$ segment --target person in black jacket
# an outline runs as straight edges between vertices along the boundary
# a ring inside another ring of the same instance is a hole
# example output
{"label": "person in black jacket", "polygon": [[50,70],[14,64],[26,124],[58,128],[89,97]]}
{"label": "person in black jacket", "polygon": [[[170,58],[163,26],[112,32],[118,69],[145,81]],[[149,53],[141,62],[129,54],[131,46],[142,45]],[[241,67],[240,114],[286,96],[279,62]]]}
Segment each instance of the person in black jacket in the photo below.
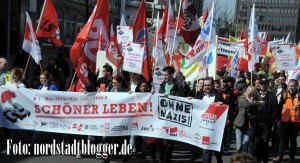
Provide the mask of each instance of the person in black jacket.
{"label": "person in black jacket", "polygon": [[276,118],[276,113],[278,109],[278,104],[277,99],[275,93],[268,91],[268,81],[266,78],[262,78],[259,83],[260,92],[259,93],[261,98],[265,101],[265,105],[260,107],[259,106],[258,113],[256,118],[257,120],[256,135],[255,148],[256,146],[255,155],[260,163],[262,161],[265,163],[269,162],[268,161],[269,155],[269,145],[268,143],[271,137],[272,133],[272,125]]}
{"label": "person in black jacket", "polygon": [[244,70],[240,69],[237,71],[237,77],[234,85],[234,89],[237,89],[239,93],[239,95],[242,95],[248,86],[245,79]]}
{"label": "person in black jacket", "polygon": [[[187,94],[190,90],[189,86],[185,83],[184,78],[181,72],[177,72],[177,76],[178,80],[176,80],[173,76],[175,72],[174,68],[170,66],[167,66],[163,68],[164,79],[165,79],[163,83],[161,84],[159,92],[167,96],[169,95],[176,96],[186,97]],[[170,140],[157,139],[158,150],[159,156],[159,161],[162,162],[170,162],[172,157],[172,153],[174,145],[174,141]],[[166,141],[166,145],[164,145],[165,140]]]}

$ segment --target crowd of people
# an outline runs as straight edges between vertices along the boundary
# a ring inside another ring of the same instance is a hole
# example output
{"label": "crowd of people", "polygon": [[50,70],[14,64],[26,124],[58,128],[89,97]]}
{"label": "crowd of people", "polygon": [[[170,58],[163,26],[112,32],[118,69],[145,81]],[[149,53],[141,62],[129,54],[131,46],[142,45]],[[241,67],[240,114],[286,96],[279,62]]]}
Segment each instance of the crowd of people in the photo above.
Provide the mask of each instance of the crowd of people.
{"label": "crowd of people", "polygon": [[[214,154],[218,163],[223,163],[222,157],[231,147],[234,137],[236,140],[236,152],[239,154],[244,153],[249,159],[251,155],[255,157],[254,162],[262,162],[267,163],[270,155],[269,148],[274,155],[273,162],[281,162],[284,156],[285,149],[289,148],[289,154],[290,162],[295,162],[296,149],[300,118],[299,115],[299,98],[298,84],[297,80],[291,79],[287,81],[287,78],[284,71],[269,71],[270,66],[267,64],[260,68],[260,64],[256,64],[255,69],[252,74],[239,69],[236,77],[230,77],[226,68],[217,71],[216,78],[208,77],[199,79],[191,85],[185,82],[185,78],[181,72],[176,72],[173,67],[167,66],[163,68],[164,82],[161,84],[159,92],[166,96],[170,95],[184,97],[188,99],[196,99],[215,102],[228,105],[229,107],[222,143],[222,147],[220,152],[203,149],[193,146],[191,150],[192,157],[196,157],[198,153],[201,153],[203,163],[211,163]],[[141,75],[124,71],[120,73],[115,73],[110,65],[106,64],[99,70],[95,73],[90,70],[88,74],[89,83],[85,85],[81,85],[77,77],[73,80],[72,84],[68,84],[67,79],[71,79],[70,70],[66,68],[66,63],[56,64],[62,62],[62,58],[58,59],[52,56],[48,60],[48,65],[45,69],[41,71],[37,68],[35,74],[39,82],[27,79],[22,69],[17,67],[12,67],[7,74],[7,60],[4,58],[0,58],[0,85],[7,85],[14,86],[18,88],[29,88],[42,90],[57,91],[101,92],[153,92],[153,85],[150,81],[146,81]],[[158,152],[158,158],[159,162],[171,162],[173,149],[176,141],[157,138],[149,138],[134,136],[125,136],[121,137],[99,137],[94,141],[117,142],[122,143],[125,138],[135,147],[141,146],[141,158],[145,158],[146,154],[147,145],[150,147],[152,160],[156,160],[156,152]],[[7,129],[2,129],[5,138],[15,137],[13,130]],[[38,132],[32,132],[34,142],[39,134]],[[73,139],[87,139],[87,137],[82,137],[74,136]],[[240,159],[240,155],[235,155],[231,160]],[[111,157],[107,157],[103,162],[109,162]],[[61,139],[60,137],[54,134],[53,138]],[[124,162],[131,158],[124,156]],[[101,69],[102,77],[98,77]],[[80,158],[80,154],[76,157]]]}

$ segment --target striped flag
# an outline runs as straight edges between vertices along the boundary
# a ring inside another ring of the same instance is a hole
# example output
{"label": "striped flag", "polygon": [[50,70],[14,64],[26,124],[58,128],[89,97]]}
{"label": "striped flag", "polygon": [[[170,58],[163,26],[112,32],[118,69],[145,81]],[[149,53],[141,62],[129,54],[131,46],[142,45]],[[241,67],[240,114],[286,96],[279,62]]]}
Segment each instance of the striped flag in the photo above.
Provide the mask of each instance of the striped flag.
{"label": "striped flag", "polygon": [[230,64],[230,70],[231,68],[230,76],[232,77],[236,77],[237,75],[238,66],[239,56],[240,54],[238,49],[235,55]]}

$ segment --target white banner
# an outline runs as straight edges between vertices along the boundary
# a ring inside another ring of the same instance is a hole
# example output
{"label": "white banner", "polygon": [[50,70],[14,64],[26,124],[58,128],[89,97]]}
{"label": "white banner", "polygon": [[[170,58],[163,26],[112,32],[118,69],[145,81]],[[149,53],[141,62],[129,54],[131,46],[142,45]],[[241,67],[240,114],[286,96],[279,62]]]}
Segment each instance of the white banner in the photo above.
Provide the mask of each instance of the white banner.
{"label": "white banner", "polygon": [[296,50],[294,46],[292,45],[276,45],[276,60],[277,70],[294,70],[296,65],[295,63],[296,61]]}
{"label": "white banner", "polygon": [[129,43],[128,41],[125,51],[124,62],[123,66],[123,70],[130,72],[136,73],[138,74],[142,74],[143,57],[144,53],[144,45],[135,43]]}
{"label": "white banner", "polygon": [[188,143],[202,148],[220,151],[225,123],[227,115],[228,106],[201,100],[189,100],[185,98],[173,96],[166,97],[161,94],[141,93],[114,93],[110,92],[92,93],[87,94],[83,93],[51,91],[45,91],[25,89],[18,89],[14,87],[0,86],[0,92],[1,96],[0,109],[2,112],[0,115],[0,127],[6,127],[16,129],[23,129],[62,133],[102,136],[136,135],[161,138],[175,140]]}
{"label": "white banner", "polygon": [[234,57],[237,52],[240,48],[244,46],[244,43],[232,42],[226,42],[218,40],[217,54],[223,55],[230,56]]}
{"label": "white banner", "polygon": [[128,26],[117,26],[117,37],[118,43],[122,45],[122,51],[124,51],[126,47],[127,42],[133,42],[133,31],[132,27]]}

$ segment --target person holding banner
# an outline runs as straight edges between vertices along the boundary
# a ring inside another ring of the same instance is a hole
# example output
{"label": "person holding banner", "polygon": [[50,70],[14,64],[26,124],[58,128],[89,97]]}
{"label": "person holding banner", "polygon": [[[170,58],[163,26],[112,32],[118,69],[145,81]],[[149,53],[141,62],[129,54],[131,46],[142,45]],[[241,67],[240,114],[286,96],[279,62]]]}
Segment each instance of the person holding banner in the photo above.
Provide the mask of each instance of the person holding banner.
{"label": "person holding banner", "polygon": [[111,88],[112,87],[111,83],[113,79],[113,69],[107,62],[102,68],[102,78],[101,76],[98,80],[99,72],[99,68],[93,80],[94,84],[95,82],[96,87],[100,87],[98,89],[98,91],[103,92],[108,92]]}
{"label": "person holding banner", "polygon": [[[199,93],[199,94],[196,98],[196,99],[208,101],[213,102],[215,102],[216,98],[218,92],[214,89],[214,81],[212,77],[208,77],[204,79],[203,86],[203,92]],[[212,150],[202,149],[202,163],[211,163],[212,157]],[[220,152],[219,151],[216,157],[217,157],[218,162],[222,162],[222,157],[220,154]],[[191,97],[188,97],[188,99],[191,99]],[[220,155],[221,157],[219,157]]]}
{"label": "person holding banner", "polygon": [[55,85],[51,84],[51,75],[46,71],[45,71],[41,73],[40,77],[40,81],[41,85],[39,86],[39,90],[46,90],[57,91],[57,87]]}
{"label": "person holding banner", "polygon": [[233,123],[234,126],[236,126],[236,149],[238,153],[245,152],[253,153],[249,147],[250,142],[254,143],[255,130],[256,124],[256,116],[258,111],[258,107],[264,105],[265,101],[259,101],[260,98],[256,90],[253,86],[248,86],[248,87],[244,93],[238,98],[238,112],[236,117]]}
{"label": "person holding banner", "polygon": [[6,85],[9,86],[13,86],[17,88],[26,88],[25,84],[21,82],[22,78],[22,73],[20,69],[16,67],[14,67],[13,69],[12,67],[11,74],[11,81],[7,82]]}
{"label": "person holding banner", "polygon": [[[129,90],[127,85],[124,79],[120,76],[114,76],[111,83],[112,87],[109,92],[128,92]],[[120,148],[122,145],[125,139],[128,143],[130,140],[130,136],[120,136],[118,137],[104,137],[104,142],[107,143],[118,143]],[[128,155],[124,155],[123,160],[123,162],[127,162],[129,160],[130,156]],[[109,163],[110,161],[110,157],[108,153],[108,157],[103,160],[102,162],[105,163]]]}
{"label": "person holding banner", "polygon": [[[161,84],[159,92],[160,93],[164,94],[166,96],[170,95],[175,96],[186,97],[187,93],[191,90],[189,88],[187,91],[187,85],[183,79],[185,79],[179,71],[178,75],[180,76],[177,76],[179,80],[177,80],[173,78],[175,71],[175,69],[171,66],[167,66],[163,68],[164,82]],[[159,161],[162,162],[169,162],[171,161],[174,144],[174,141],[171,140],[157,139],[158,150],[159,156]]]}

